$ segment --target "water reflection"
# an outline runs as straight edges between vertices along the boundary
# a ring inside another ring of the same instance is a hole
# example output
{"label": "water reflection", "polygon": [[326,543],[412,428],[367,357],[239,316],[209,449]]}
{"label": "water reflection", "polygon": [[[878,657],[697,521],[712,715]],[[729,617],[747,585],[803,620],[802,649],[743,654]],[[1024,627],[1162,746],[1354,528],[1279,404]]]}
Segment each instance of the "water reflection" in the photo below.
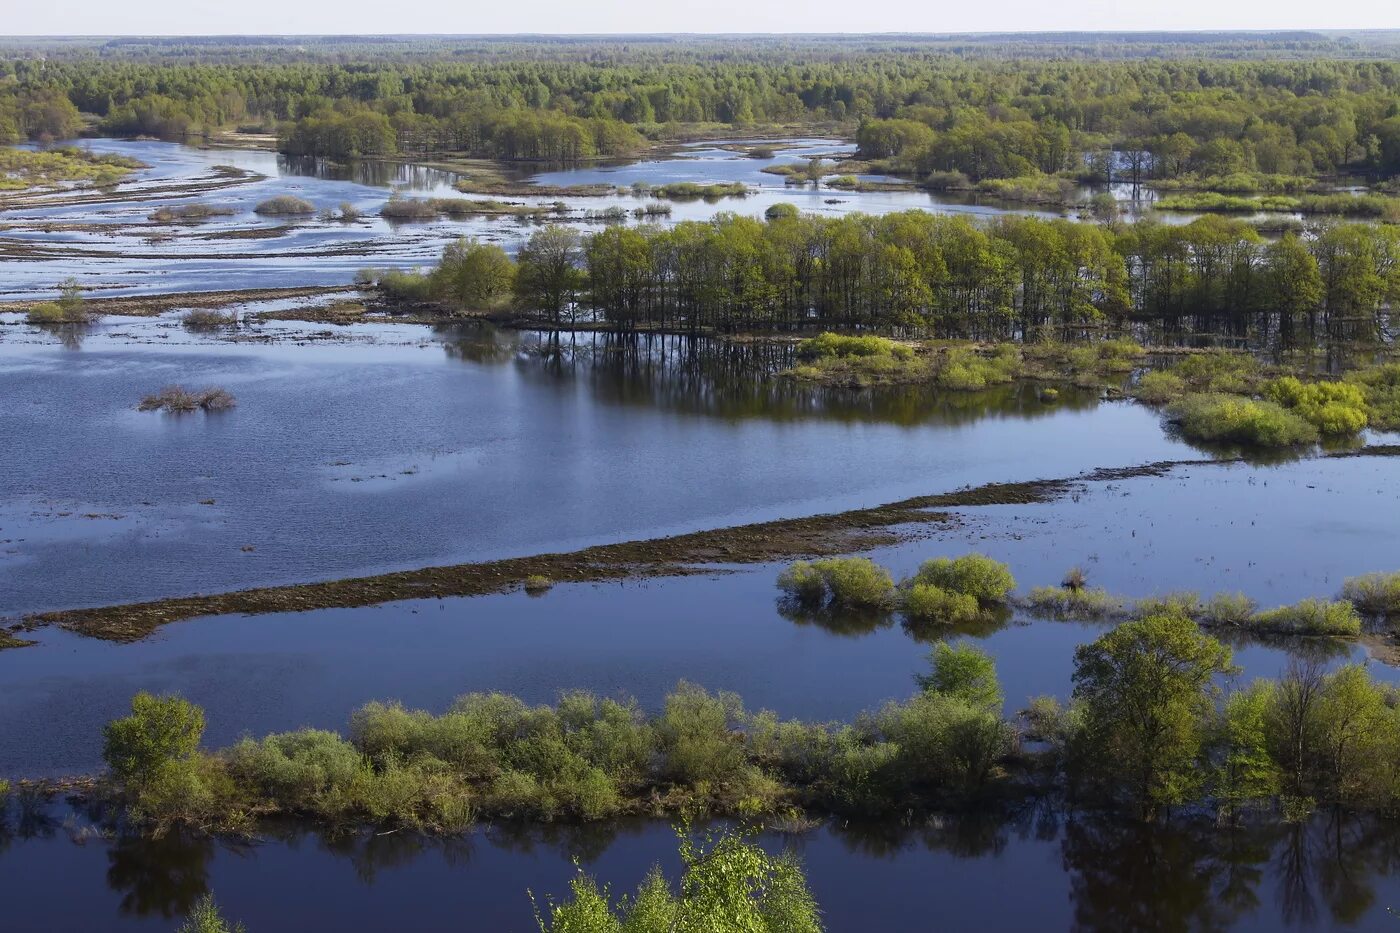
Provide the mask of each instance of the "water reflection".
{"label": "water reflection", "polygon": [[[912,879],[939,878],[942,921],[952,927],[1024,928],[1028,925],[1086,930],[1274,928],[1328,926],[1386,927],[1391,921],[1386,906],[1400,896],[1400,823],[1335,812],[1322,812],[1301,823],[1285,823],[1274,814],[1256,813],[1236,826],[1221,826],[1210,815],[1187,813],[1160,825],[1128,822],[1106,814],[1077,812],[1043,802],[907,825],[835,822],[803,834],[764,831],[758,838],[768,849],[795,848],[802,856],[831,930],[916,929],[926,891]],[[448,839],[428,839],[405,832],[314,832],[285,823],[260,826],[257,846],[177,831],[153,840],[120,834],[106,842],[106,879],[118,917],[167,919],[180,916],[210,890],[258,930],[287,928],[287,908],[306,892],[275,868],[293,857],[318,880],[323,901],[340,905],[353,929],[356,906],[388,897],[410,927],[505,918],[499,929],[531,929],[525,889],[535,883],[559,884],[577,863],[619,893],[632,889],[650,863],[676,873],[674,829],[662,821],[630,821],[597,826],[499,826]],[[39,808],[43,818],[26,823],[13,802],[0,826],[1,854],[12,877],[42,845],[44,868],[77,874],[86,847],[69,843],[56,829],[83,817],[65,804]],[[64,920],[65,905],[16,886],[7,901],[7,921],[24,930]],[[987,899],[976,892],[984,883],[1019,896]],[[459,914],[461,898],[467,898],[468,916]]]}
{"label": "water reflection", "polygon": [[971,392],[942,391],[929,384],[882,386],[858,391],[800,383],[776,375],[795,364],[796,342],[742,341],[681,335],[509,332],[481,322],[439,328],[434,331],[448,357],[473,363],[499,365],[515,362],[521,374],[534,381],[585,385],[599,401],[621,407],[654,409],[735,420],[760,418],[778,422],[819,419],[844,423],[875,422],[904,426],[936,424],[957,426],[993,417],[1031,419],[1062,412],[1090,410],[1102,400],[1100,391],[1063,385],[1056,400],[1043,399],[1034,383],[1014,383]]}

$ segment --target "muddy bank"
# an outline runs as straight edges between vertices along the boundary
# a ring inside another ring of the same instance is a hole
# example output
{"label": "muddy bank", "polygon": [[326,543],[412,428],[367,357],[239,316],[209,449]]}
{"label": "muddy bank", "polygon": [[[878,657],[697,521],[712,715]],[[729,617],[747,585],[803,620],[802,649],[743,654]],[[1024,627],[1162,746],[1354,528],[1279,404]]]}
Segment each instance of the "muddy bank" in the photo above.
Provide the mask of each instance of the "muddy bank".
{"label": "muddy bank", "polygon": [[25,631],[51,625],[105,640],[132,641],[145,637],[161,625],[202,615],[250,614],[361,606],[418,598],[485,595],[519,589],[527,577],[538,576],[557,582],[589,582],[721,572],[725,564],[761,563],[854,552],[890,545],[915,536],[928,525],[951,525],[958,520],[945,509],[994,505],[1033,504],[1059,498],[1083,483],[1162,475],[1176,466],[1212,464],[1220,461],[1169,461],[1121,469],[1099,470],[1078,477],[985,485],[947,493],[916,497],[865,509],[729,527],[669,537],[595,546],[577,551],[418,569],[357,578],[180,597],[126,605],[54,611],[25,616],[12,631]]}
{"label": "muddy bank", "polygon": [[[358,291],[358,287],[353,285],[336,286],[295,287],[179,293],[164,295],[86,298],[83,304],[97,314],[123,316],[155,316],[174,309],[215,309],[255,302],[302,298],[318,298],[327,295]],[[0,312],[25,312],[33,303],[32,301],[0,303]]]}

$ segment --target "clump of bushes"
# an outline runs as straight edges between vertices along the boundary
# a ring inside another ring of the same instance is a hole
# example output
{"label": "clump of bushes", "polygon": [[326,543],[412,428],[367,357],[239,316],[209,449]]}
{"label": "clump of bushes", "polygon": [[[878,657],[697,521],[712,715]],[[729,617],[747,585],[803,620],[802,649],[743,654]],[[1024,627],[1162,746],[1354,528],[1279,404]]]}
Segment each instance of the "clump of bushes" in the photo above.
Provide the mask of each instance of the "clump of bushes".
{"label": "clump of bushes", "polygon": [[1356,607],[1351,602],[1305,599],[1293,605],[1280,607],[1256,613],[1248,623],[1252,629],[1272,634],[1295,635],[1325,635],[1354,636],[1360,634],[1362,621]]}
{"label": "clump of bushes", "polygon": [[899,359],[911,359],[914,351],[908,346],[886,338],[872,335],[860,336],[842,335],[824,331],[816,337],[805,339],[798,344],[797,354],[802,359],[893,357]]}
{"label": "clump of bushes", "polygon": [[150,221],[162,224],[187,223],[198,222],[215,216],[233,216],[235,211],[228,207],[196,203],[187,205],[165,206],[159,208],[147,216]]}
{"label": "clump of bushes", "polygon": [[820,933],[823,929],[817,904],[809,889],[799,861],[790,853],[773,856],[740,833],[729,833],[697,843],[681,832],[680,853],[683,869],[678,895],[657,866],[652,869],[633,896],[614,905],[607,887],[600,888],[592,878],[580,872],[570,884],[570,897],[562,902],[548,901],[544,915],[535,907],[541,933],[583,933],[599,931],[648,933],[675,930],[741,930],[759,933]]}
{"label": "clump of bushes", "polygon": [[1213,350],[1187,356],[1166,370],[1181,379],[1192,392],[1215,392],[1235,394],[1249,394],[1253,392],[1259,380],[1259,364],[1252,356],[1220,350]]}
{"label": "clump of bushes", "polygon": [[1194,592],[1185,591],[1170,593],[1139,600],[1133,608],[1134,617],[1141,618],[1162,615],[1171,615],[1194,619],[1200,617],[1204,608],[1199,595]]}
{"label": "clump of bushes", "polygon": [[1165,404],[1182,396],[1187,390],[1186,381],[1180,374],[1166,370],[1151,370],[1141,375],[1133,386],[1132,393],[1139,400],[1152,405]]}
{"label": "clump of bushes", "polygon": [[1294,412],[1317,428],[1323,435],[1338,436],[1355,434],[1365,428],[1368,419],[1364,389],[1351,383],[1326,381],[1303,383],[1293,376],[1285,376],[1270,381],[1265,387],[1265,397]]}
{"label": "clump of bushes", "polygon": [[554,585],[554,581],[550,578],[544,575],[534,574],[526,577],[522,585],[524,590],[528,595],[535,596],[542,595],[550,590]]}
{"label": "clump of bushes", "polygon": [[1341,597],[1352,604],[1361,612],[1370,615],[1383,615],[1387,616],[1400,615],[1400,572],[1385,573],[1378,572],[1346,579],[1342,588]]}
{"label": "clump of bushes", "polygon": [[932,586],[947,592],[971,597],[982,605],[1003,604],[1017,584],[1007,565],[981,554],[971,553],[955,558],[936,558],[924,562],[910,582],[914,585]]}
{"label": "clump of bushes", "polygon": [[701,199],[713,201],[728,197],[745,197],[749,192],[748,186],[741,182],[701,184],[692,182],[675,182],[649,188],[647,192],[657,197],[675,200],[692,200]]}
{"label": "clump of bushes", "polygon": [[1257,608],[1256,603],[1242,593],[1219,593],[1207,600],[1200,610],[1200,620],[1205,624],[1215,626],[1237,626],[1247,624],[1253,617]]}
{"label": "clump of bushes", "polygon": [[855,336],[824,333],[802,341],[797,346],[797,357],[808,362],[786,371],[786,376],[800,380],[854,386],[907,381],[922,377],[927,370],[925,362],[915,356],[913,349],[904,344],[875,335]]}
{"label": "clump of bushes", "polygon": [[233,326],[239,322],[236,312],[230,311],[221,311],[214,309],[192,309],[181,318],[181,322],[184,326],[193,330],[205,330]]}
{"label": "clump of bushes", "polygon": [[82,297],[82,290],[75,279],[69,278],[62,283],[59,288],[60,295],[56,301],[41,303],[30,308],[25,316],[29,324],[90,324],[99,319],[101,315],[91,309]]}
{"label": "clump of bushes", "polygon": [[1288,447],[1317,442],[1319,434],[1318,428],[1300,415],[1273,402],[1216,393],[1185,396],[1168,407],[1168,417],[1179,426],[1184,437],[1197,441],[1231,443],[1259,447]]}
{"label": "clump of bushes", "polygon": [[137,408],[141,411],[163,411],[173,413],[187,413],[199,410],[208,412],[225,410],[236,406],[236,400],[232,394],[220,387],[208,387],[196,390],[190,390],[178,385],[170,385],[153,394],[144,397]]}
{"label": "clump of bushes", "polygon": [[942,355],[935,369],[934,377],[936,384],[945,389],[958,390],[977,390],[992,385],[1009,383],[1017,377],[1022,359],[1021,352],[1017,347],[1007,344],[999,347],[990,355],[985,355],[969,348],[952,348]]}
{"label": "clump of bushes", "polygon": [[1124,611],[1124,601],[1099,588],[1060,586],[1034,587],[1026,597],[1026,605],[1034,612],[1055,618],[1071,620],[1102,620],[1120,616]]}
{"label": "clump of bushes", "polygon": [[1377,429],[1390,431],[1400,429],[1400,363],[1390,363],[1357,370],[1346,375],[1345,381],[1364,389],[1366,411],[1369,423]]}
{"label": "clump of bushes", "polygon": [[293,215],[308,216],[316,214],[317,210],[314,204],[301,198],[290,195],[280,195],[260,202],[254,209],[255,213],[263,215]]}
{"label": "clump of bushes", "polygon": [[851,557],[794,562],[779,575],[778,585],[787,597],[811,608],[887,608],[893,605],[896,592],[894,582],[888,571],[867,558]]}

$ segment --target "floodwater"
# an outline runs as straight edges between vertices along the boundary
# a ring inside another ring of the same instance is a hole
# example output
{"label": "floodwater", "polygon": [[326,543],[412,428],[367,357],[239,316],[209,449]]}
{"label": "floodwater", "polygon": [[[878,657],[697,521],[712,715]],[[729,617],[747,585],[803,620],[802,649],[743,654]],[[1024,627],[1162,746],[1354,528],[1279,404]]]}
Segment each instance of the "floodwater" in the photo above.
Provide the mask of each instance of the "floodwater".
{"label": "floodwater", "polygon": [[[951,930],[1320,929],[1390,930],[1395,923],[1389,906],[1400,901],[1400,873],[1395,826],[1327,814],[1297,825],[1275,823],[1220,830],[1208,821],[1184,819],[1162,826],[1132,825],[1044,808],[1009,816],[951,819],[915,828],[828,825],[796,836],[760,835],[757,842],[772,851],[790,850],[800,857],[830,932]],[[23,812],[15,803],[0,833],[0,874],[6,879],[6,930],[170,930],[203,894],[213,892],[225,915],[260,933],[312,929],[451,929],[513,933],[536,930],[530,892],[543,908],[550,896],[563,896],[579,867],[619,895],[631,892],[654,864],[674,880],[680,868],[674,831],[662,822],[523,830],[502,826],[445,841],[421,840],[409,834],[324,836],[267,826],[251,845],[171,834],[154,841],[98,834],[86,813],[59,804]]]}
{"label": "floodwater", "polygon": [[[772,376],[790,363],[791,347],[668,337],[545,336],[476,326],[246,324],[228,335],[189,334],[171,314],[48,331],[0,314],[0,616],[520,555],[876,504],[991,482],[1072,476],[1098,468],[1210,457],[1167,432],[1153,410],[1066,387],[1052,403],[1024,384],[962,394],[911,387],[856,392],[800,386]],[[503,689],[538,703],[577,687],[655,707],[682,678],[789,717],[840,721],[912,692],[933,639],[972,637],[995,656],[1010,711],[1034,695],[1068,693],[1074,650],[1106,628],[1019,615],[963,632],[926,631],[892,617],[803,617],[776,600],[777,565],[716,568],[711,575],[333,610],[187,620],[126,646],[41,630],[39,646],[0,653],[0,778],[88,773],[99,768],[101,729],[139,689],[179,693],[206,708],[209,745],[298,726],[342,727],[354,707],[377,698],[440,711],[462,692]],[[950,928],[1383,928],[1400,896],[1394,827],[1333,817],[1225,831],[1190,819],[1145,829],[1047,810],[916,828],[831,826],[763,843],[798,848],[832,931]],[[167,928],[207,889],[253,931],[308,928],[533,930],[527,891],[564,893],[574,857],[621,893],[654,862],[676,869],[672,830],[659,823],[523,831],[499,825],[443,842],[398,833],[330,838],[269,826],[252,845],[174,834],[152,842],[116,835],[61,802],[26,809],[12,794],[0,826],[4,930]],[[1010,563],[1023,593],[1082,565],[1093,584],[1133,598],[1180,590],[1242,592],[1266,606],[1335,593],[1347,575],[1400,568],[1394,533],[1400,459],[1362,456],[1180,466],[1163,475],[1090,483],[1054,503],[954,509],[955,521],[870,555],[903,577],[929,557],[980,551]],[[71,274],[96,295],[345,283],[359,266],[426,264],[449,238],[472,234],[514,246],[531,227],[499,218],[391,226],[375,217],[354,224],[257,218],[251,207],[278,193],[374,212],[392,189],[449,196],[453,176],[421,167],[378,164],[340,168],[282,160],[269,153],[197,150],[168,143],[94,142],[152,163],[122,199],[0,212],[0,297],[34,297]],[[792,190],[742,154],[696,145],[671,159],[538,174],[545,185],[742,181],[760,187],[750,198],[675,203],[672,221],[790,201],[810,211],[926,209],[983,213],[997,208],[916,193]],[[143,226],[163,188],[219,184],[218,164],[262,175],[184,199],[232,205],[236,215],[178,229]],[[141,396],[169,383],[225,386],[240,402],[229,412],[175,416],[135,411]],[[1241,679],[1280,674],[1300,644],[1235,643]],[[1333,665],[1368,658],[1362,645],[1312,642],[1305,651]],[[841,152],[833,140],[799,140],[775,161]],[[581,210],[643,203],[625,194],[570,202]],[[1400,682],[1400,670],[1369,661],[1374,677]]]}
{"label": "floodwater", "polygon": [[[1157,414],[1142,407],[1067,391],[1057,404],[1040,403],[1032,387],[1014,386],[971,395],[904,389],[858,394],[803,388],[767,375],[782,359],[750,359],[766,349],[674,338],[633,342],[590,338],[557,354],[540,352],[540,338],[479,328],[439,331],[411,325],[363,325],[326,344],[311,339],[325,327],[284,329],[285,340],[242,342],[190,336],[174,321],[107,319],[76,348],[26,325],[0,326],[0,434],[17,452],[0,475],[0,614],[302,581],[540,552],[876,504],[986,482],[1073,475],[1085,470],[1197,455],[1163,434]],[[166,384],[222,385],[239,399],[231,411],[178,416],[136,411],[140,398]]]}
{"label": "floodwater", "polygon": [[[378,162],[329,164],[253,150],[203,149],[167,142],[96,139],[81,142],[94,151],[131,156],[150,165],[100,203],[91,203],[92,192],[79,190],[53,199],[56,203],[0,210],[0,300],[47,298],[60,281],[72,277],[92,295],[155,294],[189,291],[348,284],[362,267],[415,268],[433,263],[445,244],[463,236],[497,242],[512,252],[534,229],[533,223],[499,216],[482,216],[393,224],[376,215],[394,191],[413,197],[468,197],[537,206],[562,202],[569,210],[559,217],[586,230],[599,228],[583,215],[619,206],[629,212],[657,200],[628,192],[598,197],[513,196],[492,198],[460,195],[452,186],[458,175],[419,165]],[[760,217],[774,203],[793,203],[808,212],[830,215],[856,211],[878,214],[911,209],[989,217],[1006,212],[1055,216],[1029,206],[910,190],[847,191],[792,185],[761,169],[774,163],[805,162],[812,155],[849,156],[854,145],[837,140],[794,140],[771,159],[755,159],[707,144],[690,145],[663,159],[539,172],[523,180],[548,185],[608,184],[627,189],[634,184],[741,182],[751,187],[748,197],[666,202],[673,212],[660,223],[711,218],[723,210]],[[355,223],[254,214],[255,205],[282,194],[305,199],[321,210],[350,204],[365,217]],[[190,224],[160,225],[146,219],[157,207],[200,202],[232,209],[235,214]],[[220,165],[252,173],[241,181],[218,175]],[[1192,215],[1172,214],[1164,222],[1186,222]],[[880,176],[864,176],[869,181],[892,181]],[[1141,204],[1124,202],[1130,213]]]}

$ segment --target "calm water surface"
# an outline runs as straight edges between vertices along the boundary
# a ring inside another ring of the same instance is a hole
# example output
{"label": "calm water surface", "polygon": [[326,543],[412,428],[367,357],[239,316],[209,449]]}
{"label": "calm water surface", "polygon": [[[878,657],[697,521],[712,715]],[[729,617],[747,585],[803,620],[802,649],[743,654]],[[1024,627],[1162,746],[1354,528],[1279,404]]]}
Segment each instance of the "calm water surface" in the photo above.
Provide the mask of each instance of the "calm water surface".
{"label": "calm water surface", "polygon": [[[770,850],[793,849],[801,858],[832,933],[867,931],[1082,929],[1389,930],[1395,923],[1388,906],[1400,900],[1400,837],[1394,827],[1323,815],[1300,826],[1219,830],[1207,822],[1184,820],[1166,827],[1130,826],[1082,815],[1072,819],[1048,810],[1003,818],[948,820],[920,829],[827,827],[797,836],[763,835],[758,841]],[[446,841],[425,841],[403,834],[324,837],[269,828],[252,846],[171,835],[159,841],[90,838],[87,815],[57,806],[22,815],[14,805],[0,840],[0,869],[6,881],[6,930],[171,929],[199,897],[212,890],[228,915],[259,931],[320,929],[534,931],[529,889],[539,897],[564,893],[576,869],[572,860],[618,894],[632,891],[653,864],[673,878],[679,870],[673,830],[659,823],[521,832],[502,827]]]}

